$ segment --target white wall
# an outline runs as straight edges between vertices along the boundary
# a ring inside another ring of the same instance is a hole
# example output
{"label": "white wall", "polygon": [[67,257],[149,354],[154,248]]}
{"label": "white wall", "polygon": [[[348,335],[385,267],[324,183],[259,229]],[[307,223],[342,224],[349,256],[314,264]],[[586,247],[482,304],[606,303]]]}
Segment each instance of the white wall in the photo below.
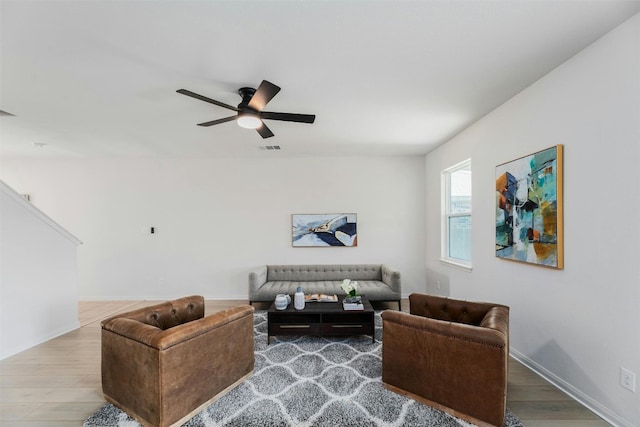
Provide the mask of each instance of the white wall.
{"label": "white wall", "polygon": [[[248,273],[251,268],[262,264],[386,263],[402,271],[403,294],[425,289],[425,190],[423,157],[350,158],[278,158],[269,153],[269,158],[201,160],[187,159],[145,159],[133,160],[101,159],[47,160],[3,159],[2,178],[20,191],[31,194],[33,203],[56,218],[82,239],[78,261],[80,299],[166,299],[188,294],[200,294],[213,299],[247,298]],[[358,248],[291,248],[291,213],[355,212],[358,216]],[[143,234],[142,228],[156,226],[156,235]]]}
{"label": "white wall", "polygon": [[0,180],[0,360],[40,343],[79,327],[78,314],[76,252],[79,241],[47,216],[31,205],[4,183]]}
{"label": "white wall", "polygon": [[[426,157],[427,204],[427,286],[430,292],[450,295],[454,297],[502,302],[511,307],[511,344],[513,354],[554,381],[617,425],[640,426],[640,383],[635,394],[619,386],[620,366],[625,367],[640,375],[640,81],[640,14],[625,23]],[[495,259],[495,166],[557,144],[564,144],[564,182],[565,268],[561,271]],[[440,170],[470,157],[473,163],[473,271],[469,273],[440,263]]]}

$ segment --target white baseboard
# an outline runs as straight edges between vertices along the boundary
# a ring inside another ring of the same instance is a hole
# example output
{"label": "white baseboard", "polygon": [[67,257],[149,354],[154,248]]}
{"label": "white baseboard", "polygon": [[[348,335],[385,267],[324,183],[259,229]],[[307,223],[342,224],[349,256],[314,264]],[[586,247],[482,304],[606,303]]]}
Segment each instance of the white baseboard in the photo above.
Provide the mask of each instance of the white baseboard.
{"label": "white baseboard", "polygon": [[524,365],[549,382],[581,404],[602,418],[609,423],[616,427],[637,427],[602,404],[576,388],[528,357],[514,349],[510,347],[510,355],[516,360]]}

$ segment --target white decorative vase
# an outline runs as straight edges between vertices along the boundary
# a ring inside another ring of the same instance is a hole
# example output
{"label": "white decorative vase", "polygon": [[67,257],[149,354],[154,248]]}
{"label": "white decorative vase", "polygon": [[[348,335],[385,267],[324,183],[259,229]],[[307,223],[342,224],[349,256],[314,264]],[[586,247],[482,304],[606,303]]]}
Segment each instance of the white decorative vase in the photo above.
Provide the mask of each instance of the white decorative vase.
{"label": "white decorative vase", "polygon": [[294,308],[297,310],[301,310],[305,308],[305,301],[304,294],[301,287],[298,287],[296,292],[294,296]]}
{"label": "white decorative vase", "polygon": [[275,300],[275,308],[278,310],[285,310],[289,304],[291,299],[289,295],[283,294],[277,294]]}

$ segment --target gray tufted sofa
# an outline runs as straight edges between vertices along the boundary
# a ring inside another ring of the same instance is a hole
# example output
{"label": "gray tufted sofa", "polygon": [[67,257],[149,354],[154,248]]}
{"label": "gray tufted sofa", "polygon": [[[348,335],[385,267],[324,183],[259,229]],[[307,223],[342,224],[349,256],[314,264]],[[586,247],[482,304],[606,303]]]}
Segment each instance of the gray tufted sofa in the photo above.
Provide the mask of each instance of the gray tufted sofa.
{"label": "gray tufted sofa", "polygon": [[349,279],[358,282],[358,292],[371,301],[396,301],[400,310],[401,290],[401,281],[400,272],[384,264],[359,264],[349,265],[342,264],[338,265],[267,265],[258,267],[249,273],[249,303],[273,301],[277,294],[288,294],[293,296],[298,286],[302,287],[304,294],[317,293],[346,295],[340,286],[344,279]]}

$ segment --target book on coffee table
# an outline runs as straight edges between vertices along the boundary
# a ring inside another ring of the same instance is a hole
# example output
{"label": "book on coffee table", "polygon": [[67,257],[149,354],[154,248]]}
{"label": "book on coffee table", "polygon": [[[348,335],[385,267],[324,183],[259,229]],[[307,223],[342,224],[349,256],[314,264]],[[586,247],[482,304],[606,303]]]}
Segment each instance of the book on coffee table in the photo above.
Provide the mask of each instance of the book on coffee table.
{"label": "book on coffee table", "polygon": [[344,301],[343,302],[343,308],[345,311],[349,311],[364,310],[364,306],[361,302],[359,303],[351,303]]}
{"label": "book on coffee table", "polygon": [[305,302],[338,302],[338,298],[337,295],[315,294],[305,294]]}

